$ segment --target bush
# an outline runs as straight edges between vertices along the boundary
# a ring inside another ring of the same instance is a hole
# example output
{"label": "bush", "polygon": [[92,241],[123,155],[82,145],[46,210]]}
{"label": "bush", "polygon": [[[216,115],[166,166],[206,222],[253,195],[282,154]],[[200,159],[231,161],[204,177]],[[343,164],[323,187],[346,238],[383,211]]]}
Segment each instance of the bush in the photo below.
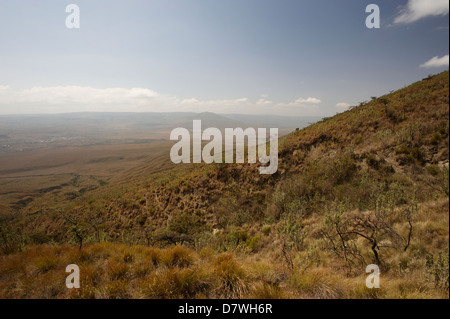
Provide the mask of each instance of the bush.
{"label": "bush", "polygon": [[294,250],[300,251],[303,249],[304,243],[307,233],[304,228],[300,219],[296,218],[296,216],[290,213],[287,217],[278,227],[277,229],[279,237],[287,244],[289,248],[296,249]]}
{"label": "bush", "polygon": [[242,208],[242,206],[238,200],[232,196],[228,196],[220,199],[217,206],[216,205],[215,214],[217,221],[218,225],[222,228],[226,228],[228,226],[241,226],[246,223],[252,221],[253,216],[246,210]]}
{"label": "bush", "polygon": [[395,151],[396,154],[398,155],[402,154],[406,155],[410,153],[411,151],[409,147],[405,145],[400,145],[402,146],[397,147]]}
{"label": "bush", "polygon": [[168,230],[180,234],[191,235],[195,233],[199,230],[199,224],[200,222],[198,217],[194,215],[182,212],[184,213],[179,213],[174,215],[168,222]]}
{"label": "bush", "polygon": [[331,177],[335,185],[339,185],[344,183],[350,180],[350,178],[354,175],[357,170],[356,164],[352,156],[352,154],[348,153],[343,153],[334,160],[328,168],[328,172],[323,173],[327,178]]}
{"label": "bush", "polygon": [[439,132],[440,135],[444,138],[448,137],[447,129],[445,127],[441,127],[438,132]]}
{"label": "bush", "polygon": [[0,253],[5,255],[12,254],[18,252],[22,250],[23,240],[20,230],[15,230],[6,223],[6,221],[0,220]]}
{"label": "bush", "polygon": [[440,170],[438,166],[436,165],[430,165],[426,168],[428,172],[428,173],[433,176],[438,176],[440,172]]}
{"label": "bush", "polygon": [[194,237],[186,234],[182,234],[172,231],[168,229],[161,229],[156,232],[153,236],[153,238],[155,241],[171,245],[174,245],[186,243],[193,243],[194,241]]}
{"label": "bush", "polygon": [[440,252],[436,260],[433,254],[429,253],[426,257],[426,266],[428,274],[432,279],[437,287],[442,289],[448,293],[449,287],[449,254],[447,249],[446,254]]}
{"label": "bush", "polygon": [[424,158],[422,157],[424,156],[422,150],[420,148],[416,147],[412,149],[409,156],[412,161],[416,160],[422,162]]}
{"label": "bush", "polygon": [[438,145],[442,139],[442,135],[440,133],[436,133],[432,135],[431,140],[430,140],[433,145]]}
{"label": "bush", "polygon": [[266,236],[268,236],[271,232],[272,229],[271,226],[264,226],[262,229],[262,233]]}
{"label": "bush", "polygon": [[30,235],[30,241],[35,244],[46,244],[51,242],[52,240],[52,236],[47,235],[45,232],[39,231],[40,232],[36,232]]}
{"label": "bush", "polygon": [[226,242],[234,247],[238,247],[241,243],[245,243],[248,239],[249,237],[246,230],[234,229],[227,234],[226,238]]}
{"label": "bush", "polygon": [[368,166],[374,168],[374,169],[378,169],[379,167],[379,162],[374,154],[370,154],[366,159],[365,161]]}
{"label": "bush", "polygon": [[261,240],[261,236],[254,236],[254,237],[247,239],[246,243],[248,247],[249,247],[252,252],[256,251]]}

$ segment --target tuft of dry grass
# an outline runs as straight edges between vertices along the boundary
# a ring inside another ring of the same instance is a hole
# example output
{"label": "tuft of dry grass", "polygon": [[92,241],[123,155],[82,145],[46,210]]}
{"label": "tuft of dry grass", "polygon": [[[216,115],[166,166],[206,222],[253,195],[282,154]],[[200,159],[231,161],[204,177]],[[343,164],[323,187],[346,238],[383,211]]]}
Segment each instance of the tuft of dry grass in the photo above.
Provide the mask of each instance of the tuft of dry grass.
{"label": "tuft of dry grass", "polygon": [[[349,275],[345,268],[336,268],[336,261],[331,261],[334,257],[321,252],[321,261],[308,268],[297,267],[290,269],[280,264],[279,254],[255,255],[251,256],[228,253],[222,253],[214,256],[210,250],[207,254],[204,250],[199,252],[180,246],[164,249],[158,249],[140,246],[102,244],[86,245],[83,255],[74,247],[69,246],[59,247],[44,245],[32,246],[22,252],[0,257],[0,298],[79,298],[84,299],[107,298],[149,298],[153,299],[168,298],[261,298],[266,299],[289,298],[442,298],[448,297],[448,288],[435,281],[435,274],[438,269],[441,279],[448,270],[448,263],[439,261],[440,255],[435,253],[434,264],[427,268],[427,259],[413,252],[405,252],[401,255],[393,255],[390,261],[392,265],[383,272],[381,278],[381,289],[369,289],[365,286],[366,274],[362,268],[359,276]],[[69,289],[65,287],[66,265],[78,262],[80,268],[81,289]],[[122,257],[133,255],[131,260]]]}

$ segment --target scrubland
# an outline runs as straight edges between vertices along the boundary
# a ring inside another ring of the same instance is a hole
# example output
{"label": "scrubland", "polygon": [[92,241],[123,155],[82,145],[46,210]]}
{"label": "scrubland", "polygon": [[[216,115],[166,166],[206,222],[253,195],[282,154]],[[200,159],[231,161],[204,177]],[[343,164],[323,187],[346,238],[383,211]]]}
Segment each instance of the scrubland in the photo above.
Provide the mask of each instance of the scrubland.
{"label": "scrubland", "polygon": [[[271,176],[259,176],[258,166],[247,164],[191,165],[149,174],[144,173],[153,163],[138,167],[105,186],[85,193],[82,197],[27,214],[3,214],[0,226],[0,296],[4,298],[419,298],[448,298],[449,280],[449,129],[448,72],[444,72],[392,93],[363,102],[347,111],[280,138],[279,171]],[[65,266],[76,263],[81,268],[81,289],[65,289]],[[366,266],[377,263],[381,271],[380,289],[366,288]]]}

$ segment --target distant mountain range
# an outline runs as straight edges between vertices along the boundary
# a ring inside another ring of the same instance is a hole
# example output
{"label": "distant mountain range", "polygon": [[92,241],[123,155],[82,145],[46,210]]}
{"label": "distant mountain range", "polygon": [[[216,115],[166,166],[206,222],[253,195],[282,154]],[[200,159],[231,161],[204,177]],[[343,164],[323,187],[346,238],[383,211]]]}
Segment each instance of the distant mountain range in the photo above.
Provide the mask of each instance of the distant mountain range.
{"label": "distant mountain range", "polygon": [[43,140],[56,137],[62,137],[71,138],[75,137],[94,138],[149,138],[168,139],[170,130],[179,127],[192,128],[192,120],[202,120],[203,128],[214,127],[221,129],[243,127],[279,128],[281,135],[286,134],[295,129],[305,127],[309,124],[316,122],[321,118],[315,117],[289,117],[285,116],[228,114],[220,115],[213,113],[69,113],[67,114],[27,115],[8,115],[0,116],[0,135],[2,139],[13,138],[30,138]]}

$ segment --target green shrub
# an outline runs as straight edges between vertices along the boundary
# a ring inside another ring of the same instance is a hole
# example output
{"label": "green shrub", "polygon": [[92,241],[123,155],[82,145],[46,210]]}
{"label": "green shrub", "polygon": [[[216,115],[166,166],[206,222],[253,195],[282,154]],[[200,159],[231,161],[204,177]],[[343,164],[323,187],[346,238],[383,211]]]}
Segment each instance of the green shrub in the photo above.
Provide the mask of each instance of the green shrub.
{"label": "green shrub", "polygon": [[439,132],[440,135],[445,138],[448,136],[447,129],[445,127],[441,127],[438,132]]}
{"label": "green shrub", "polygon": [[261,240],[261,236],[258,235],[251,238],[247,239],[246,243],[248,247],[249,247],[251,251],[255,251],[257,248],[257,247]]}
{"label": "green shrub", "polygon": [[447,138],[449,136],[448,133],[448,129],[446,125],[445,124],[441,124],[443,125],[439,128],[438,132],[443,138]]}
{"label": "green shrub", "polygon": [[232,244],[232,245],[237,247],[238,246],[242,243],[245,243],[248,239],[249,238],[248,234],[246,230],[234,229],[227,234],[226,239],[227,243]]}
{"label": "green shrub", "polygon": [[395,151],[396,154],[398,155],[403,154],[405,155],[410,154],[411,151],[409,147],[405,145],[400,145],[402,146],[397,147]]}
{"label": "green shrub", "polygon": [[439,133],[434,133],[431,138],[431,143],[434,145],[438,145],[442,139],[443,139],[441,134]]}
{"label": "green shrub", "polygon": [[415,160],[422,161],[424,156],[423,153],[421,149],[417,147],[416,147],[412,149],[410,153],[410,157]]}
{"label": "green shrub", "polygon": [[182,212],[184,213],[179,213],[174,215],[168,222],[168,230],[181,234],[192,234],[197,232],[199,228],[199,222],[200,224],[199,218],[195,215],[186,213]]}
{"label": "green shrub", "polygon": [[434,282],[436,286],[448,292],[449,286],[449,254],[448,249],[445,254],[440,252],[436,260],[435,257],[432,253],[428,253],[426,257],[426,267],[428,274]]}
{"label": "green shrub", "polygon": [[262,229],[262,233],[266,236],[267,236],[271,233],[272,229],[271,226],[264,226]]}
{"label": "green shrub", "polygon": [[293,214],[289,214],[277,228],[278,234],[283,241],[286,242],[289,247],[298,250],[296,251],[300,251],[303,249],[304,243],[307,233],[304,228],[300,220],[297,216]]}

